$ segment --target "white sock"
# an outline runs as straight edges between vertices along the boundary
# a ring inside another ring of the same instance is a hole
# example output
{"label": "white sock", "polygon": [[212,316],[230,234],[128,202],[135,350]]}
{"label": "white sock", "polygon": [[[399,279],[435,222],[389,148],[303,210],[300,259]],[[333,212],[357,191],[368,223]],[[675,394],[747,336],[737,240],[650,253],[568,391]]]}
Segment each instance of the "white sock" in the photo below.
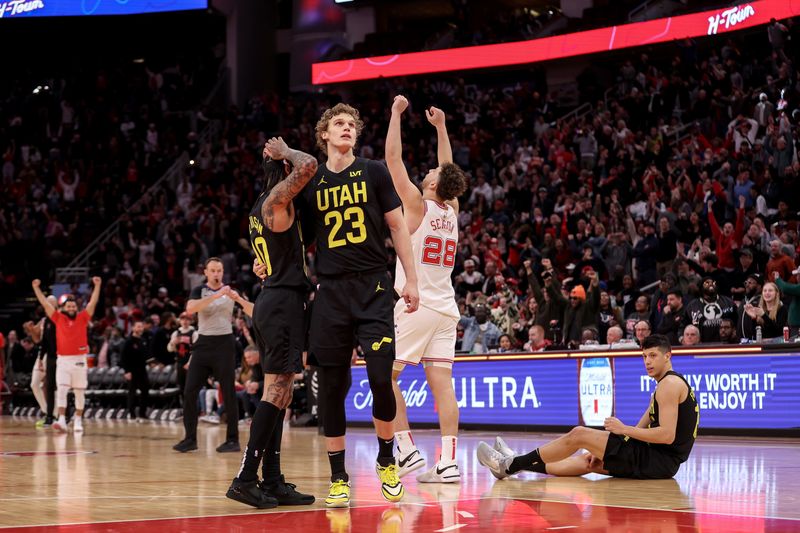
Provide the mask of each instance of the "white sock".
{"label": "white sock", "polygon": [[58,418],[58,423],[64,425],[66,425],[65,415],[60,415]]}
{"label": "white sock", "polygon": [[77,423],[81,423],[82,419],[82,416],[76,415],[74,417],[74,422]]}
{"label": "white sock", "polygon": [[440,460],[440,463],[445,464],[451,464],[455,462],[455,454],[458,440],[456,436],[443,436],[441,440],[442,440],[442,448]]}
{"label": "white sock", "polygon": [[412,437],[410,430],[408,431],[401,431],[395,433],[395,440],[397,444],[399,452],[404,455],[412,452],[417,449]]}

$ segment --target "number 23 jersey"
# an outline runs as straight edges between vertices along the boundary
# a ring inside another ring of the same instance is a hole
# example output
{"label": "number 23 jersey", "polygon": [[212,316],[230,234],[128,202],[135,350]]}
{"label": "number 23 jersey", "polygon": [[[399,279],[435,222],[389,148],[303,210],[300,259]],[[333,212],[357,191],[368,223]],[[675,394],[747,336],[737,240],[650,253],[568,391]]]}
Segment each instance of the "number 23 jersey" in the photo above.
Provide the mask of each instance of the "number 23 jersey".
{"label": "number 23 jersey", "polygon": [[317,244],[316,264],[317,273],[324,277],[387,268],[388,256],[384,242],[387,232],[384,214],[400,207],[401,202],[394,188],[388,169],[380,162],[357,157],[351,165],[338,173],[333,172],[324,165],[320,165],[315,176],[305,189],[303,195],[305,204],[304,209],[311,217]]}
{"label": "number 23 jersey", "polygon": [[[456,215],[454,209],[448,205],[431,200],[424,200],[424,213],[419,227],[411,236],[413,256],[418,278],[418,286],[420,305],[448,316],[460,317],[451,278],[458,242],[458,229]],[[399,260],[396,265],[395,288],[399,295],[407,279]]]}

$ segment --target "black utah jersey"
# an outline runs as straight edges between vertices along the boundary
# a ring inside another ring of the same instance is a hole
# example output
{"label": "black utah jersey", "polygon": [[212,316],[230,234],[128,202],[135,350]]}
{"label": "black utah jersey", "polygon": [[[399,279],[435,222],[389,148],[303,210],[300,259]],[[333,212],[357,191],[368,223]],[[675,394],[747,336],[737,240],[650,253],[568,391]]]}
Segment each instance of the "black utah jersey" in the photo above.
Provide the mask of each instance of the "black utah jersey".
{"label": "black utah jersey", "polygon": [[334,173],[324,165],[320,165],[313,180],[307,185],[303,193],[304,199],[308,206],[313,224],[317,247],[316,263],[319,276],[331,276],[387,268],[388,256],[384,242],[387,232],[384,215],[402,204],[396,192],[388,169],[380,162],[357,157],[351,165],[339,173]]}
{"label": "black utah jersey", "polygon": [[[696,438],[699,424],[699,407],[696,401],[694,391],[684,377],[678,373],[671,370],[663,376],[673,375],[682,380],[688,388],[687,398],[678,406],[678,416],[674,441],[669,444],[651,444],[650,446],[678,458],[681,463],[687,460]],[[649,411],[650,422],[648,427],[652,428],[659,427],[659,407],[655,394],[653,394]]]}
{"label": "black utah jersey", "polygon": [[265,287],[291,287],[309,289],[310,283],[306,275],[305,260],[305,251],[302,241],[302,236],[297,214],[290,228],[283,232],[274,232],[268,229],[262,218],[261,209],[268,195],[262,192],[249,214],[249,230],[251,246],[261,263],[267,266],[267,277],[264,281]]}

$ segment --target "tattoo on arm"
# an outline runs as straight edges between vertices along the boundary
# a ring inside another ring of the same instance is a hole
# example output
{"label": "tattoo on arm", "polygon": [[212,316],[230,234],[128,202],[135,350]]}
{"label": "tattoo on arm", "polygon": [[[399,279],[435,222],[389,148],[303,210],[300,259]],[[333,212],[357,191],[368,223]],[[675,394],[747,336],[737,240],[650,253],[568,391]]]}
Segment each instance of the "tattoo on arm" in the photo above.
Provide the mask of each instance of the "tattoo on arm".
{"label": "tattoo on arm", "polygon": [[269,230],[273,229],[276,210],[288,207],[293,198],[297,196],[316,173],[318,163],[313,156],[297,150],[291,150],[287,158],[292,164],[293,170],[286,178],[273,188],[262,207],[262,217]]}

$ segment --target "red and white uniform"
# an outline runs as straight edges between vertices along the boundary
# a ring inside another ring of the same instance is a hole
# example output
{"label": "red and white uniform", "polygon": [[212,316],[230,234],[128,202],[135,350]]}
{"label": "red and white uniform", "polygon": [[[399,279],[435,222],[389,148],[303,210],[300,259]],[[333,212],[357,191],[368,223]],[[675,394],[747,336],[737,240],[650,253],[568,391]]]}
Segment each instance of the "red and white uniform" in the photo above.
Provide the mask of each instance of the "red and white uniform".
{"label": "red and white uniform", "polygon": [[56,380],[57,385],[81,389],[86,389],[88,384],[86,356],[89,351],[87,329],[91,319],[87,311],[83,310],[78,313],[74,319],[70,319],[67,315],[58,311],[54,312],[51,318],[56,328],[57,359]]}
{"label": "red and white uniform", "polygon": [[[396,347],[396,362],[415,365],[421,361],[426,365],[450,367],[454,358],[457,324],[460,317],[451,278],[458,242],[458,227],[456,213],[452,207],[429,200],[424,200],[424,213],[419,228],[410,236],[418,280],[419,308],[415,313],[405,313],[405,304],[403,300],[398,301],[395,311]],[[398,260],[395,279],[395,289],[399,295],[406,281],[405,272]]]}

